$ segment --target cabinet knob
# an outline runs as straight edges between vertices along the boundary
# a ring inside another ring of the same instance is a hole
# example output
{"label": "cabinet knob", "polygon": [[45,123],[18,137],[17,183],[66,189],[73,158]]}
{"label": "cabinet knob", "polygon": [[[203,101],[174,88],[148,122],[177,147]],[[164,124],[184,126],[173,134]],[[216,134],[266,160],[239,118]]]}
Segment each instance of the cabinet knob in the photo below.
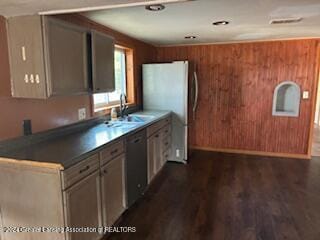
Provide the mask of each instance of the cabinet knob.
{"label": "cabinet knob", "polygon": [[106,169],[104,170],[103,171],[104,174],[108,174],[108,172]]}

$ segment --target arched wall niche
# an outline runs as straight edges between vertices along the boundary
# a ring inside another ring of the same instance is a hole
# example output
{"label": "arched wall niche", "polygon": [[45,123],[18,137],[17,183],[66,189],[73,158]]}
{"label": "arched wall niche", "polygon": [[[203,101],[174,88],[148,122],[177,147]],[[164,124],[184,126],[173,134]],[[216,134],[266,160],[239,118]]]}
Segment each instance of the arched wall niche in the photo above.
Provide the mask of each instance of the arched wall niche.
{"label": "arched wall niche", "polygon": [[273,102],[273,116],[299,117],[300,104],[301,92],[300,88],[295,82],[289,81],[284,81],[277,85],[277,86],[274,91]]}

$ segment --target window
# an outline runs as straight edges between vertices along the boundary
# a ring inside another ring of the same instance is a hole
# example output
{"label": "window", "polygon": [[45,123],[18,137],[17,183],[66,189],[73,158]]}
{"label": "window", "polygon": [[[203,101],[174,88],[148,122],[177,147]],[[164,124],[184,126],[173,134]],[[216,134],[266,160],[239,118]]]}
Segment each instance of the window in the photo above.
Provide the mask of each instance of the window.
{"label": "window", "polygon": [[114,55],[115,54],[114,58],[115,62],[115,92],[94,94],[93,96],[94,106],[94,111],[96,112],[110,106],[117,105],[120,103],[120,97],[121,93],[123,93],[127,94],[127,77],[126,50],[121,48],[116,48],[115,51]]}

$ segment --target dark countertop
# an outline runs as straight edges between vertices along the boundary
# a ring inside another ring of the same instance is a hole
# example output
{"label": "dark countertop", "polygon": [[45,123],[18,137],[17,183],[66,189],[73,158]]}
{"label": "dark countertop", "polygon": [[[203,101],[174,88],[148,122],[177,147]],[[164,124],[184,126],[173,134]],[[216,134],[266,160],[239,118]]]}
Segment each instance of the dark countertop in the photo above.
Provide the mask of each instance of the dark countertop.
{"label": "dark countertop", "polygon": [[170,115],[170,111],[145,111],[136,113],[134,114],[145,115],[151,115],[155,117],[152,120],[135,125],[135,127],[131,128],[108,127],[106,123],[100,123],[94,126],[76,132],[61,136],[25,147],[13,150],[6,153],[2,153],[0,157],[14,159],[50,163],[54,163],[62,165],[65,169],[75,164],[114,141],[143,129],[148,126]]}

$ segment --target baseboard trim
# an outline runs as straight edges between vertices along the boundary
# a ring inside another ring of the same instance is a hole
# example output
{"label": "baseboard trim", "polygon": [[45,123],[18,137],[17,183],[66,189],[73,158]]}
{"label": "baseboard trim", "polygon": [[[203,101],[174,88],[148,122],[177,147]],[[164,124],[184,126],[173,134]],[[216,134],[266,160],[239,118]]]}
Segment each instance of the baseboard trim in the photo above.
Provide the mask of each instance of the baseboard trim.
{"label": "baseboard trim", "polygon": [[312,157],[308,154],[300,154],[280,153],[269,152],[257,151],[244,150],[234,149],[224,149],[218,148],[204,147],[194,146],[190,146],[190,149],[197,150],[210,151],[215,152],[232,153],[241,154],[254,155],[272,157],[290,158],[303,159],[310,160],[311,158]]}

